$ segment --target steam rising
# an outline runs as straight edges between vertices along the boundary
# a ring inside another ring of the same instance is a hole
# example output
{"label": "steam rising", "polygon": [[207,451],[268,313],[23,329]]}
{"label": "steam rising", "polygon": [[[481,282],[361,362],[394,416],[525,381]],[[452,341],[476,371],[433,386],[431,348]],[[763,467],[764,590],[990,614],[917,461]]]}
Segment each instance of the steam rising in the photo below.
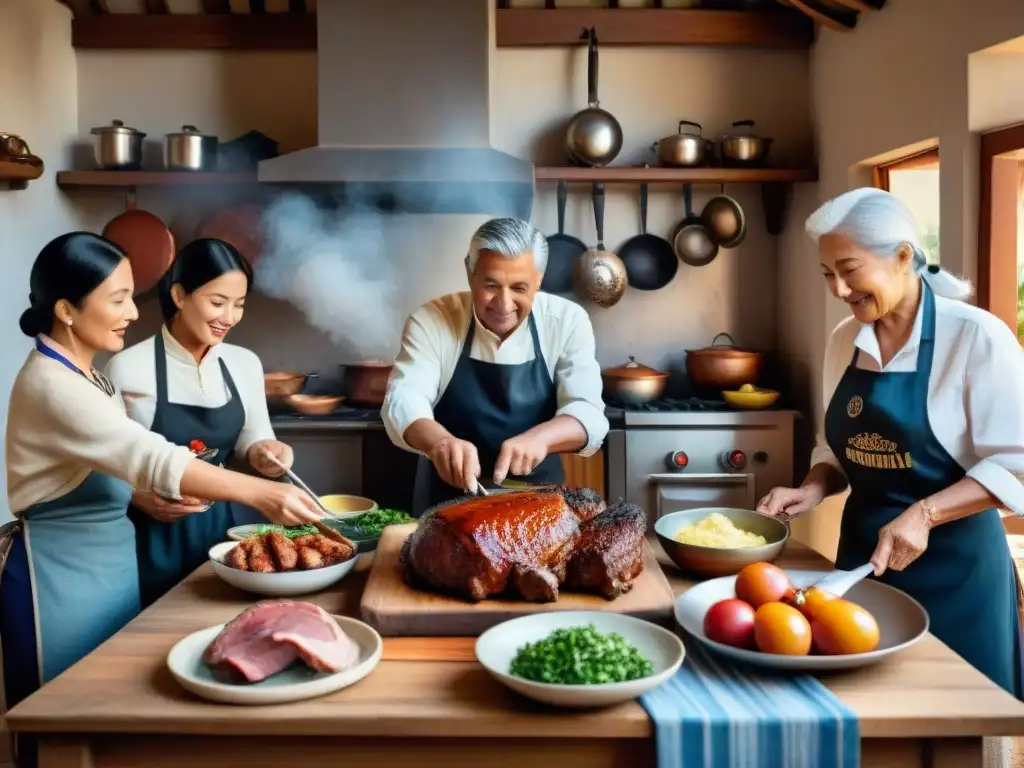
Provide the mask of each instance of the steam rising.
{"label": "steam rising", "polygon": [[303,312],[308,322],[328,335],[334,344],[345,349],[356,358],[392,360],[400,342],[402,320],[397,311],[397,274],[387,256],[384,242],[382,215],[367,211],[339,215],[323,210],[305,196],[291,194],[278,198],[263,214],[264,248],[254,267],[256,287],[265,294],[291,303]]}

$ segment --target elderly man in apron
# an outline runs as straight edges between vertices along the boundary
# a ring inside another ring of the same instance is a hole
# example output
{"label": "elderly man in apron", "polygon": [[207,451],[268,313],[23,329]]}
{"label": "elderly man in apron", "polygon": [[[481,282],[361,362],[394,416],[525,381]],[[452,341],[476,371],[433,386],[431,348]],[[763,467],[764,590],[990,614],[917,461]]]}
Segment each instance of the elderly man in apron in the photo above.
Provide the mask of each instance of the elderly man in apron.
{"label": "elderly man in apron", "polygon": [[407,321],[382,413],[386,431],[397,446],[421,454],[413,504],[415,515],[481,486],[498,486],[511,477],[535,486],[563,482],[564,475],[559,454],[567,451],[589,456],[599,449],[608,431],[592,327],[585,311],[573,302],[538,292],[548,257],[545,237],[527,222],[496,218],[481,226],[473,235],[465,262],[471,290],[439,297],[416,310]]}

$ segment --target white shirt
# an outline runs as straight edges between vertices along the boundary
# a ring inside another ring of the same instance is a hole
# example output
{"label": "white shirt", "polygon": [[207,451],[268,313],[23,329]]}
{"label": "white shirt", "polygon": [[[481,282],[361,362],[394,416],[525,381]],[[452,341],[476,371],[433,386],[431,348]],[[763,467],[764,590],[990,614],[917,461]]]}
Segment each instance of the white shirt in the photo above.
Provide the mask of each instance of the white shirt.
{"label": "white shirt", "polygon": [[[199,364],[174,338],[164,326],[161,330],[166,350],[167,394],[170,403],[209,408],[221,407],[229,402],[230,393],[219,363],[222,358],[234,382],[245,411],[245,423],[235,445],[236,455],[241,459],[255,442],[277,439],[270,422],[266,399],[262,365],[257,355],[245,348],[225,343],[212,346]],[[154,363],[155,335],[113,356],[106,366],[105,373],[122,396],[128,416],[149,430],[152,426],[156,408],[156,371]]]}
{"label": "white shirt", "polygon": [[[990,491],[1007,509],[1024,516],[1024,353],[1011,330],[992,314],[966,303],[935,296],[936,321],[933,364],[928,389],[928,416],[935,437],[970,477]],[[880,365],[880,346],[872,324],[860,324],[853,316],[844,320],[834,329],[826,348],[823,378],[824,411],[827,407],[853,355],[855,345],[859,350],[858,369],[887,372],[915,372],[922,330],[924,302],[922,298],[909,340],[884,368]],[[825,441],[824,424],[821,423],[811,464],[826,462],[839,469],[839,463]]]}
{"label": "white shirt", "polygon": [[[529,323],[525,321],[504,341],[483,326],[475,316],[470,291],[442,296],[420,307],[408,319],[404,329],[401,349],[396,359],[381,414],[387,433],[396,446],[415,452],[402,438],[409,426],[418,419],[433,419],[435,408],[454,374],[470,322],[476,323],[470,358],[491,363],[509,365],[527,363],[535,358]],[[538,292],[532,308],[543,357],[557,390],[557,414],[575,417],[587,432],[587,442],[579,455],[590,456],[601,447],[609,428],[602,398],[602,382],[591,321],[583,308],[566,299]]]}

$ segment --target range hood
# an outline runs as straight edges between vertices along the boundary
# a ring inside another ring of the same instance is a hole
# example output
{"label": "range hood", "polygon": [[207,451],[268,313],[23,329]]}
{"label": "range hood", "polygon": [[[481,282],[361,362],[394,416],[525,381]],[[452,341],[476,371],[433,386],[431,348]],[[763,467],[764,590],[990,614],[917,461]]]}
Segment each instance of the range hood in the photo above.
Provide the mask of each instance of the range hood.
{"label": "range hood", "polygon": [[318,145],[258,163],[259,182],[303,185],[347,203],[406,213],[481,213],[530,219],[534,185],[532,164],[490,147],[490,58],[494,9],[492,0],[319,0],[317,5],[318,71]]}

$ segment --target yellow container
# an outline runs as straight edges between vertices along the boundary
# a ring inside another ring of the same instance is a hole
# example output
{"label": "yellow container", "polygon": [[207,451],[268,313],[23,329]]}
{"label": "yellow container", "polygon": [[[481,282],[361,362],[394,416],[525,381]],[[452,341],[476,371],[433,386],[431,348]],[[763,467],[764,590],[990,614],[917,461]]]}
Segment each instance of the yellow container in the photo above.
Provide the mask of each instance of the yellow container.
{"label": "yellow container", "polygon": [[774,390],[756,389],[752,392],[732,391],[722,391],[723,397],[728,404],[734,407],[745,409],[761,409],[769,407],[775,403],[780,397],[780,393]]}
{"label": "yellow container", "polygon": [[377,503],[368,498],[354,495],[337,494],[320,496],[319,501],[327,510],[341,517],[351,517],[379,509]]}

